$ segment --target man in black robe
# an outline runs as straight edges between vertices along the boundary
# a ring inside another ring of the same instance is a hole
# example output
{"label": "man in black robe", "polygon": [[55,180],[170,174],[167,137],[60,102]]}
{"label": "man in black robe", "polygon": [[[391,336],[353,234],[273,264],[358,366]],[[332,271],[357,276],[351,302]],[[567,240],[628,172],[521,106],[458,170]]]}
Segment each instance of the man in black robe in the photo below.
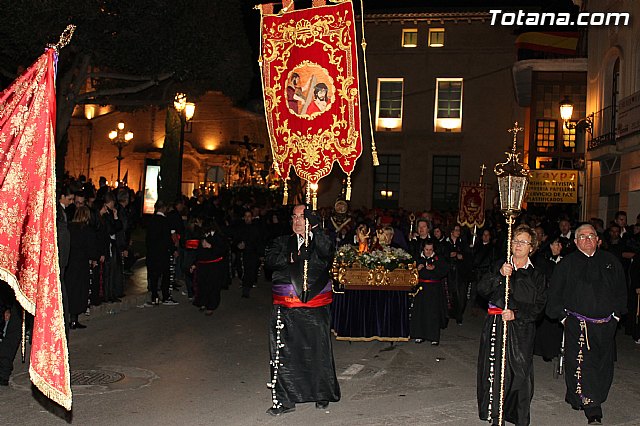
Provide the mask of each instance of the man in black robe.
{"label": "man in black robe", "polygon": [[422,255],[423,249],[426,243],[432,243],[433,241],[430,234],[430,228],[428,220],[425,218],[419,218],[416,225],[417,231],[414,235],[410,235],[409,248],[409,252],[415,260]]}
{"label": "man in black robe", "polygon": [[[272,406],[266,412],[274,416],[294,411],[296,403],[315,402],[318,409],[326,409],[329,403],[340,401],[340,390],[335,371],[330,332],[330,304],[332,300],[332,287],[329,274],[334,249],[331,241],[319,226],[317,218],[303,205],[298,205],[293,208],[292,222],[293,234],[279,237],[272,241],[266,251],[265,264],[273,270],[272,283],[273,303],[270,328],[270,351]],[[305,221],[309,222],[309,240],[305,242]],[[307,262],[307,276],[304,280],[304,263]]]}
{"label": "man in black robe", "polygon": [[565,380],[567,388],[565,399],[575,410],[583,409],[589,424],[601,424],[602,414],[601,404],[606,400],[613,379],[615,348],[615,333],[618,321],[627,311],[625,278],[622,266],[614,255],[598,248],[598,237],[594,227],[586,223],[576,230],[575,242],[577,250],[569,254],[556,266],[551,279],[548,301],[546,312],[549,317],[560,319],[565,328],[565,361],[566,369]]}

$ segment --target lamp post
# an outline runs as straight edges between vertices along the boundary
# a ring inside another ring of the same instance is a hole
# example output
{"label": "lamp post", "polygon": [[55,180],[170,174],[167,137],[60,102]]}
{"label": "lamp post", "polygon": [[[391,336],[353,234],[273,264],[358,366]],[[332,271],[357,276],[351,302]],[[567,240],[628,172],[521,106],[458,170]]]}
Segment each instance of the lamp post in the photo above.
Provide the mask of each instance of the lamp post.
{"label": "lamp post", "polygon": [[[574,104],[566,97],[559,103],[561,117],[564,123],[564,127],[570,130],[582,130],[589,133],[593,136],[594,112],[574,123],[570,122],[573,114]],[[577,167],[579,175],[579,181],[583,182],[580,196],[581,198],[580,219],[585,220],[587,216],[587,200],[589,180],[585,168],[585,157],[578,159]],[[588,143],[586,139],[583,142],[580,150],[577,150],[579,146],[576,132],[576,152],[583,155],[586,153]]]}
{"label": "lamp post", "polygon": [[[518,122],[514,122],[514,127],[507,131],[513,133],[513,142],[511,152],[506,152],[507,160],[503,163],[495,164],[494,171],[497,176],[501,210],[506,219],[507,227],[507,259],[509,259],[511,254],[512,224],[513,226],[515,219],[520,213],[522,204],[528,183],[529,175],[529,170],[525,165],[519,162],[519,154],[517,151],[517,133],[525,130],[521,127],[518,127]],[[504,379],[506,360],[507,322],[503,319],[502,354],[501,361],[499,415],[498,424],[502,425],[503,421],[504,389],[505,391]],[[504,310],[508,309],[510,277],[506,275],[505,280],[505,289]],[[492,399],[493,392],[490,393]],[[491,417],[491,411],[488,416]]]}
{"label": "lamp post", "polygon": [[570,122],[573,114],[574,105],[568,97],[565,97],[559,104],[560,110],[560,114],[564,124],[565,128],[570,130],[577,129],[575,130],[582,129],[592,134],[593,127],[593,123],[594,113],[592,113],[586,117],[582,118],[575,123]]}
{"label": "lamp post", "polygon": [[129,131],[125,131],[125,126],[124,122],[118,122],[117,129],[111,130],[108,136],[112,144],[118,148],[118,155],[116,158],[118,161],[118,165],[117,176],[118,186],[120,185],[121,167],[121,161],[124,157],[122,155],[122,149],[129,144],[133,137],[133,132]]}
{"label": "lamp post", "polygon": [[195,104],[187,101],[187,96],[183,93],[177,93],[174,99],[174,107],[179,114],[181,123],[180,138],[179,151],[178,174],[178,178],[179,180],[177,188],[177,196],[182,197],[182,176],[183,166],[184,144],[184,136],[186,123],[192,119],[195,111]]}

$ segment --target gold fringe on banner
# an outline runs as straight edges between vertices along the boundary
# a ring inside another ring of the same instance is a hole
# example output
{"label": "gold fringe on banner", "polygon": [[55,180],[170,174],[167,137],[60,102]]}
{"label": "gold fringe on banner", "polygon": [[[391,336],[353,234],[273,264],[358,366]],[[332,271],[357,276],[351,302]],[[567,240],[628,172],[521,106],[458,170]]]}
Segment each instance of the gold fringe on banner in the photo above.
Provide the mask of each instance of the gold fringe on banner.
{"label": "gold fringe on banner", "polygon": [[350,201],[351,199],[351,179],[350,174],[351,174],[350,172],[347,176],[347,185],[345,197],[347,201]]}

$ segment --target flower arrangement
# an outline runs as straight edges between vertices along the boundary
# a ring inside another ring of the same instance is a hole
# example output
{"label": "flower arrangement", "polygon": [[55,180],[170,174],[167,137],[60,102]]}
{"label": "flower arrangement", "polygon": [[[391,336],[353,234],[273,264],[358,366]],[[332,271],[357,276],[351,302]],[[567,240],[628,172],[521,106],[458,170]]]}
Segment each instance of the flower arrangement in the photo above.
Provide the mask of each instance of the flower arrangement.
{"label": "flower arrangement", "polygon": [[335,263],[342,265],[351,266],[355,263],[358,263],[364,267],[370,269],[374,269],[379,266],[383,266],[386,270],[391,271],[401,266],[406,267],[407,264],[413,261],[412,256],[404,250],[400,248],[385,247],[380,250],[376,250],[360,254],[355,246],[346,245],[339,248],[335,257]]}

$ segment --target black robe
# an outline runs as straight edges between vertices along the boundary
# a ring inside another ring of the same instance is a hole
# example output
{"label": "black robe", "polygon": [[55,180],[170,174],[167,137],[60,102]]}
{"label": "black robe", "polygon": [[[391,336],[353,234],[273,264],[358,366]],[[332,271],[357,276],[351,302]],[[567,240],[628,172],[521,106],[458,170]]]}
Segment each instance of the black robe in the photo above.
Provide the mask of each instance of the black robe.
{"label": "black robe", "polygon": [[[510,280],[510,294],[507,308],[515,312],[515,319],[507,323],[507,347],[504,387],[504,420],[518,425],[528,425],[530,421],[530,403],[533,396],[533,349],[535,333],[535,322],[545,308],[547,288],[544,275],[533,267],[515,269]],[[501,359],[503,324],[501,315],[487,315],[483,328],[478,359],[477,382],[477,394],[479,414],[480,419],[497,421],[499,414]],[[478,294],[487,299],[489,303],[500,308],[504,308],[504,300],[505,278],[497,272],[486,274],[478,285]],[[492,331],[496,339],[492,343]],[[495,355],[491,356],[492,344]],[[494,373],[490,374],[492,362]],[[493,375],[493,384],[489,381]]]}
{"label": "black robe", "polygon": [[[537,321],[536,328],[536,333],[534,347],[534,354],[542,357],[546,362],[560,355],[563,335],[563,327],[557,319],[551,319],[545,315]],[[548,284],[556,265],[561,261],[562,256],[553,256],[549,253],[540,253],[536,258],[535,267],[539,270],[543,272],[547,279]]]}
{"label": "black robe", "polygon": [[[598,248],[591,258],[578,250],[569,254],[556,266],[550,282],[549,299],[546,310],[547,315],[552,318],[565,319],[565,363],[566,367],[565,380],[567,388],[565,399],[574,409],[583,408],[586,414],[592,416],[602,416],[600,405],[606,400],[613,379],[615,348],[615,334],[617,322],[612,314],[619,318],[627,312],[627,296],[626,283],[622,265],[614,255]],[[568,316],[568,311],[593,319],[609,318],[608,322],[596,323],[588,321],[581,321],[573,315]],[[586,328],[586,334],[581,329],[581,322]],[[580,367],[580,377],[575,373]],[[587,344],[580,345],[582,339]]]}
{"label": "black robe", "polygon": [[[449,267],[448,263],[438,256],[434,255],[429,262],[435,266],[435,269],[429,270],[425,267],[419,271],[419,281],[418,286],[420,290],[414,298],[412,306],[410,328],[410,334],[413,339],[424,339],[437,343],[440,339],[440,330],[446,326],[446,302],[444,293],[443,282],[449,271]],[[425,257],[421,256],[416,259],[416,265],[426,265],[428,261]],[[426,282],[421,280],[428,280],[434,282]]]}
{"label": "black robe", "polygon": [[67,268],[66,268],[64,281],[66,286],[67,291],[69,311],[70,315],[76,316],[85,312],[88,304],[90,279],[90,260],[97,261],[99,256],[98,255],[95,230],[89,225],[76,222],[69,224],[70,238],[70,248]]}
{"label": "black robe", "polygon": [[[340,400],[340,390],[335,371],[330,331],[330,322],[331,316],[330,305],[315,307],[287,307],[273,304],[270,323],[270,355],[272,398],[273,407],[292,406],[296,403],[324,401],[335,402]],[[273,240],[266,250],[265,264],[273,270],[273,284],[293,284],[298,297],[303,300],[301,283],[303,261],[296,256],[297,248],[297,235],[282,236]],[[310,304],[328,284],[328,271],[332,261],[333,245],[330,239],[321,230],[313,233],[308,272],[308,300]]]}

